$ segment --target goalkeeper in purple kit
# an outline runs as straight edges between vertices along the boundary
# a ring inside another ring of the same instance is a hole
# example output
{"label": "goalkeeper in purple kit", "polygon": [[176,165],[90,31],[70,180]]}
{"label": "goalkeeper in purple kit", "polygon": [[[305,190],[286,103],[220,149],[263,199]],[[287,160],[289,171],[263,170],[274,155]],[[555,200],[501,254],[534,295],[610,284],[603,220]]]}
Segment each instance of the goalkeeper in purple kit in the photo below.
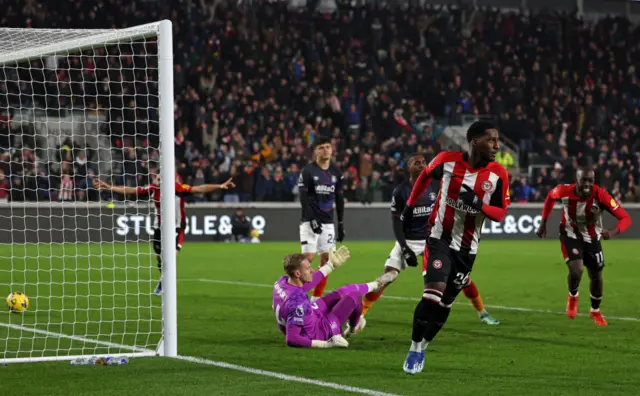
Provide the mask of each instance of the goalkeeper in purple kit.
{"label": "goalkeeper in purple kit", "polygon": [[362,310],[362,296],[370,292],[376,291],[390,283],[391,278],[384,274],[375,281],[364,284],[353,284],[342,287],[328,294],[312,303],[306,294],[334,270],[346,262],[351,254],[345,245],[337,249],[332,248],[329,253],[329,262],[316,271],[312,268],[308,259],[302,254],[290,254],[284,258],[284,268],[286,275],[281,277],[274,285],[273,294],[273,308],[279,328],[285,334],[287,345],[293,347],[313,347],[317,348],[348,347],[349,344],[342,334],[342,325],[348,321],[350,329],[356,329]]}

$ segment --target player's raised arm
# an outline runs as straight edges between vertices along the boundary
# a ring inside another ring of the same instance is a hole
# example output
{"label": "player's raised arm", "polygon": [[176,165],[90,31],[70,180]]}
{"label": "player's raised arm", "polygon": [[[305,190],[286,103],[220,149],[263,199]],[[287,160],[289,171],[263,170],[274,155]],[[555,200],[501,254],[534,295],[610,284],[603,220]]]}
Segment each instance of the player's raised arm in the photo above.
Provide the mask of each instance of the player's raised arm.
{"label": "player's raised arm", "polygon": [[563,192],[562,186],[557,186],[550,191],[545,199],[543,208],[542,213],[542,219],[539,227],[535,234],[540,238],[544,238],[546,235],[546,229],[547,221],[554,207],[557,200],[560,199]]}
{"label": "player's raised arm", "polygon": [[116,193],[124,195],[148,195],[149,191],[148,187],[139,187],[117,186],[111,185],[99,179],[95,179],[93,182],[93,187],[97,190],[102,191],[107,190]]}
{"label": "player's raised arm", "polygon": [[632,223],[632,221],[629,215],[623,207],[604,189],[598,187],[597,196],[599,202],[606,207],[607,210],[619,220],[615,227],[610,230],[606,229],[602,231],[602,237],[606,240],[616,236],[629,228]]}
{"label": "player's raised arm", "polygon": [[235,186],[231,178],[222,184],[207,184],[195,186],[189,186],[190,188],[188,192],[195,194],[208,193],[218,190],[226,190]]}
{"label": "player's raised arm", "polygon": [[329,261],[317,271],[313,275],[312,282],[306,283],[302,286],[305,292],[306,292],[312,289],[331,273],[345,263],[350,257],[350,252],[348,248],[344,245],[339,248],[332,248],[329,252]]}

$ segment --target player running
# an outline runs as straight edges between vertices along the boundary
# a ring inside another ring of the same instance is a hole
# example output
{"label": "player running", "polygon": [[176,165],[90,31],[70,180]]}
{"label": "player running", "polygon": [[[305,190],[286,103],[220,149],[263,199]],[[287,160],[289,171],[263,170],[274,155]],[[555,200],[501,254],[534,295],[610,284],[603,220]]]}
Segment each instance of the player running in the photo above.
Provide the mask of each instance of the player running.
{"label": "player running", "polygon": [[[154,291],[156,295],[162,295],[162,270],[161,247],[161,224],[160,183],[159,174],[151,185],[135,187],[120,186],[111,185],[99,179],[95,179],[93,183],[93,187],[98,190],[106,190],[127,196],[146,197],[150,197],[154,204],[154,225],[153,246],[156,256],[161,277]],[[191,194],[203,194],[212,192],[220,189],[225,190],[236,186],[231,179],[222,184],[208,184],[196,186],[191,186],[183,183],[180,175],[176,173],[175,180],[175,185],[176,225],[176,256],[182,247],[186,225],[186,217],[184,197]]]}
{"label": "player running", "polygon": [[[556,186],[547,196],[545,200],[542,215],[542,220],[536,234],[541,238],[545,238],[547,221],[556,201],[561,202],[563,207],[562,217],[559,229],[562,253],[569,270],[568,279],[569,292],[566,310],[567,316],[572,319],[577,316],[579,287],[583,272],[583,267],[587,268],[590,279],[590,292],[591,302],[590,315],[597,326],[607,326],[607,322],[600,312],[600,306],[603,294],[603,284],[602,271],[604,267],[604,260],[601,239],[607,240],[625,231],[632,223],[630,216],[619,203],[615,201],[607,191],[594,183],[596,178],[592,169],[578,168],[576,175],[576,183]],[[608,211],[619,220],[615,228],[611,230],[603,229],[602,222],[602,215],[603,211]]]}
{"label": "player running", "polygon": [[[331,140],[324,138],[319,138],[314,142],[313,147],[316,161],[307,165],[301,171],[298,183],[302,212],[301,223],[299,228],[302,253],[312,262],[316,253],[320,252],[320,266],[324,266],[328,259],[328,252],[336,243],[344,240],[345,234],[343,222],[344,212],[343,179],[342,172],[331,162],[332,154]],[[315,288],[313,292],[313,300],[322,296],[328,279],[326,276]],[[338,224],[338,231],[336,236],[334,225],[333,212],[335,202]]]}
{"label": "player running", "polygon": [[423,370],[425,350],[446,322],[453,303],[459,292],[467,284],[477,254],[482,226],[485,218],[498,222],[504,219],[508,204],[508,175],[503,166],[494,162],[499,146],[499,133],[494,125],[487,121],[476,121],[467,130],[467,138],[470,148],[469,153],[455,152],[443,152],[437,155],[421,173],[415,183],[402,215],[401,219],[406,229],[412,224],[414,209],[420,197],[433,179],[440,180],[440,190],[432,213],[429,219],[430,234],[427,243],[428,256],[423,297],[415,309],[411,346],[403,367],[405,373],[414,374]]}
{"label": "player running", "polygon": [[332,247],[328,253],[329,259],[317,272],[312,268],[305,254],[292,254],[285,257],[284,262],[284,268],[286,275],[281,277],[274,285],[272,306],[279,328],[286,335],[286,345],[293,347],[308,347],[319,348],[348,347],[349,343],[341,334],[342,325],[347,321],[354,329],[360,319],[362,295],[368,292],[378,290],[389,281],[388,276],[383,276],[372,282],[364,284],[355,284],[344,286],[313,302],[312,303],[306,293],[327,277],[333,270],[338,268],[349,259],[350,253],[346,245],[336,249]]}
{"label": "player running", "polygon": [[[396,187],[393,192],[391,204],[392,222],[396,243],[388,257],[384,267],[384,273],[390,273],[392,282],[407,266],[414,267],[418,266],[418,257],[423,255],[423,277],[426,273],[427,257],[426,246],[428,231],[428,221],[434,205],[439,188],[439,180],[432,179],[431,183],[419,197],[414,207],[410,225],[405,229],[400,217],[415,182],[427,164],[423,154],[415,153],[408,158],[406,168],[408,175],[408,180]],[[487,312],[474,282],[470,281],[463,289],[465,295],[476,309],[481,322],[491,325],[497,325],[501,323]],[[379,291],[366,294],[363,300],[363,307],[362,318],[354,332],[359,332],[366,324],[364,317],[369,310],[384,292],[384,288]]]}

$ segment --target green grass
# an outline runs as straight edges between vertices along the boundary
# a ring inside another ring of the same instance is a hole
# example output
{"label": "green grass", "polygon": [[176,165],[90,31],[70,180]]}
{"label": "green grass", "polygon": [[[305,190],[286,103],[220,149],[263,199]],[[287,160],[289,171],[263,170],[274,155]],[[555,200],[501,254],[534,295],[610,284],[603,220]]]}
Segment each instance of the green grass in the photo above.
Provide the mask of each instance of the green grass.
{"label": "green grass", "polygon": [[[488,306],[498,306],[489,311],[503,322],[498,328],[481,325],[472,309],[461,294],[446,326],[428,350],[424,372],[412,378],[404,375],[401,368],[410,340],[412,313],[422,291],[422,280],[417,269],[407,270],[385,294],[408,299],[381,299],[369,313],[367,327],[346,350],[300,350],[286,347],[271,310],[271,285],[281,273],[281,257],[299,249],[296,243],[268,243],[257,245],[209,244],[188,244],[180,255],[178,272],[179,354],[353,386],[400,394],[479,395],[583,395],[636,394],[640,384],[639,346],[636,342],[640,321],[613,318],[640,318],[640,289],[636,288],[639,259],[635,252],[635,240],[606,241],[605,296],[601,310],[610,319],[608,328],[597,328],[586,315],[570,320],[561,314],[566,301],[566,271],[557,241],[533,242],[484,241],[472,276]],[[39,329],[149,348],[159,339],[160,299],[150,296],[157,274],[149,246],[142,244],[121,245],[39,246],[0,248],[0,293],[23,289],[31,299],[31,309],[24,315],[0,313],[0,322],[34,325]],[[194,363],[161,358],[141,358],[119,367],[72,366],[67,362],[40,363],[29,366],[18,364],[0,367],[0,394],[43,395],[93,394],[136,395],[145,394],[170,395],[341,394],[336,390],[282,380]],[[349,243],[353,259],[330,277],[329,288],[372,280],[379,274],[392,243]],[[33,339],[33,333],[0,327],[0,356],[21,356],[33,349],[45,349],[48,354],[73,348],[73,352],[97,353],[105,350],[92,344],[43,336]],[[588,282],[586,276],[581,291],[580,312],[588,313]],[[212,281],[248,282],[254,286]],[[533,309],[520,312],[506,307]]]}

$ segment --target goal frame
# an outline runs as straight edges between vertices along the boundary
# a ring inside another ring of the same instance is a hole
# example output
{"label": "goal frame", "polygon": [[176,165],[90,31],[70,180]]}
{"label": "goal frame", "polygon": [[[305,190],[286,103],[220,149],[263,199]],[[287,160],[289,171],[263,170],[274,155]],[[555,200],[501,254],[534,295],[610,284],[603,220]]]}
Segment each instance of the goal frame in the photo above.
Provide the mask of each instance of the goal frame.
{"label": "goal frame", "polygon": [[[87,49],[104,47],[115,44],[124,39],[130,40],[157,37],[159,114],[160,162],[160,179],[169,181],[175,178],[174,118],[173,45],[172,23],[169,19],[123,29],[95,30],[98,34],[91,34],[86,37],[69,39],[50,44],[40,45],[11,52],[0,53],[0,68],[8,63],[27,61],[61,53],[73,54]],[[175,183],[165,182],[160,185],[162,222],[161,227],[163,293],[162,298],[162,336],[155,350],[115,344],[87,338],[81,340],[88,343],[130,350],[132,352],[109,354],[65,355],[11,358],[0,358],[0,364],[74,360],[78,358],[92,356],[126,355],[131,357],[156,356],[177,357],[177,300],[175,226],[176,209],[172,199],[175,195]],[[28,29],[34,31],[61,31],[65,29]],[[63,338],[77,339],[77,336],[62,334],[58,335]],[[6,30],[23,31],[27,29],[5,29]],[[49,333],[41,330],[33,330],[36,332]],[[93,29],[85,29],[89,34]]]}

